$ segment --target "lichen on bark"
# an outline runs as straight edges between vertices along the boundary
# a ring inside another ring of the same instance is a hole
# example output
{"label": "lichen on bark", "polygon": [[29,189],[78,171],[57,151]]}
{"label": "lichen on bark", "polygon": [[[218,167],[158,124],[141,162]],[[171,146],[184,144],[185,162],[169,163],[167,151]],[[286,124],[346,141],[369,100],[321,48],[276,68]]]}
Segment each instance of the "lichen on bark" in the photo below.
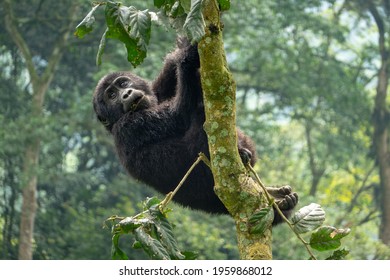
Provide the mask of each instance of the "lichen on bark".
{"label": "lichen on bark", "polygon": [[203,14],[206,25],[205,35],[198,45],[201,65],[201,77],[204,96],[206,119],[204,127],[207,134],[210,153],[210,161],[215,183],[215,191],[230,213],[235,220],[240,259],[272,259],[271,240],[271,227],[262,234],[251,234],[248,224],[249,217],[257,210],[268,205],[260,186],[255,183],[247,173],[247,171],[240,158],[237,147],[236,116],[235,111],[236,89],[235,82],[228,68],[223,46],[222,31],[219,8],[216,0],[204,0],[203,5]]}

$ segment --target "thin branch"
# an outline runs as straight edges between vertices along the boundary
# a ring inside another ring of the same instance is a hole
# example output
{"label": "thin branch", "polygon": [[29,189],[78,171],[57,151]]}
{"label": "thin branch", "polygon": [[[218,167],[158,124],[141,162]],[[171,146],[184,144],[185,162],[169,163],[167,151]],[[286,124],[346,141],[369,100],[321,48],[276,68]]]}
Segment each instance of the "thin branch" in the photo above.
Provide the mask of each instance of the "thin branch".
{"label": "thin branch", "polygon": [[69,15],[70,13],[71,19],[67,27],[54,46],[51,54],[48,60],[48,64],[42,76],[42,82],[47,85],[51,83],[50,82],[54,75],[54,71],[58,64],[63,54],[61,51],[64,47],[66,43],[68,40],[69,36],[75,25],[78,6],[77,4],[74,4],[70,9]]}
{"label": "thin branch", "polygon": [[17,25],[17,20],[12,9],[11,0],[4,0],[5,16],[5,25],[8,32],[10,36],[14,42],[18,47],[24,57],[27,68],[32,80],[34,81],[38,80],[38,75],[34,66],[33,59],[30,50],[19,29]]}
{"label": "thin branch", "polygon": [[363,224],[375,219],[376,219],[381,216],[379,215],[372,216],[377,213],[378,213],[377,209],[373,209],[375,210],[371,210],[363,219],[358,222],[357,226],[363,225]]}
{"label": "thin branch", "polygon": [[[355,194],[351,201],[350,205],[347,210],[347,212],[351,212],[354,207],[357,203],[358,198],[364,191],[368,190],[373,187],[373,184],[371,184],[367,186],[366,184],[369,178],[373,172],[376,168],[376,167],[374,164],[369,171],[365,176],[362,181],[360,188],[358,190]],[[357,175],[352,174],[355,176]]]}
{"label": "thin branch", "polygon": [[171,202],[173,198],[180,189],[191,173],[196,166],[202,161],[209,167],[210,167],[210,163],[206,156],[202,153],[200,153],[197,159],[187,171],[185,175],[184,175],[182,179],[173,191],[167,194],[163,201],[160,204],[161,207],[164,208]]}

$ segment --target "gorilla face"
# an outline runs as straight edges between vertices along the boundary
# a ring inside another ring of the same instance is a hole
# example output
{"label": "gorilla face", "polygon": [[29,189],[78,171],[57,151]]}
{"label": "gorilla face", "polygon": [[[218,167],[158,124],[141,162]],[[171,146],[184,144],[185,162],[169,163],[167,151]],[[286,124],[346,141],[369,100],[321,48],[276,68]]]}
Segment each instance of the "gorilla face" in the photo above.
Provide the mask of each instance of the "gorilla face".
{"label": "gorilla face", "polygon": [[121,73],[117,72],[105,76],[99,83],[96,88],[93,101],[95,111],[100,122],[104,124],[109,131],[111,131],[112,127],[124,114],[128,113],[132,114],[132,113],[150,108],[157,105],[157,101],[156,97],[151,90],[149,84],[144,80],[128,72]]}

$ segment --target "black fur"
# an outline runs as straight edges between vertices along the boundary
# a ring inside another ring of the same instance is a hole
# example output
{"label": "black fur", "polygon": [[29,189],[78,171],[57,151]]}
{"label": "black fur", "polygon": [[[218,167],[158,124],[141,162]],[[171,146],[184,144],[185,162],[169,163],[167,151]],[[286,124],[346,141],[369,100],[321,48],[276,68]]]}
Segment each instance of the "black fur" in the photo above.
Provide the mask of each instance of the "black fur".
{"label": "black fur", "polygon": [[[150,83],[128,72],[118,72],[107,75],[99,82],[95,91],[93,100],[94,108],[98,118],[113,135],[118,155],[122,163],[131,176],[144,182],[165,194],[174,189],[197,157],[200,152],[209,155],[206,135],[203,129],[203,124],[205,120],[199,71],[199,58],[196,46],[192,46],[185,40],[179,40],[177,49],[166,57],[164,67],[156,80]],[[174,198],[180,204],[212,213],[227,213],[227,210],[215,194],[213,188],[214,184],[211,172],[204,163],[200,163],[194,170]],[[243,161],[249,161],[253,166],[257,160],[254,145],[251,139],[238,130],[238,148]],[[286,208],[293,208],[297,200],[296,194],[292,194],[290,189],[280,200],[286,202],[285,196],[292,197],[293,203]]]}

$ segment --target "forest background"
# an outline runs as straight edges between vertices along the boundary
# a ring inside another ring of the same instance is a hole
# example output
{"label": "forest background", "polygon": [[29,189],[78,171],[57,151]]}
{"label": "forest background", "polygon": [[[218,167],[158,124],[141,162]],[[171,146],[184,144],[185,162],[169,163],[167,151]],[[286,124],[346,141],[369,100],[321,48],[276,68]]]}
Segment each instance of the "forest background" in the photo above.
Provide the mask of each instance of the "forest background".
{"label": "forest background", "polygon": [[[255,140],[260,160],[256,167],[266,184],[289,183],[300,194],[301,206],[316,201],[327,211],[327,223],[353,229],[342,245],[350,250],[349,259],[390,259],[390,236],[385,219],[389,216],[390,197],[386,196],[381,157],[389,154],[378,154],[378,133],[389,130],[389,119],[385,118],[379,129],[377,114],[380,108],[388,117],[389,101],[386,85],[384,98],[378,103],[378,93],[384,77],[387,86],[389,65],[388,52],[390,48],[390,1],[251,0],[232,2],[231,9],[223,15],[225,48],[229,65],[237,84],[238,125]],[[34,244],[31,252],[33,259],[110,259],[111,233],[101,225],[111,215],[132,215],[142,209],[141,201],[157,193],[126,176],[116,157],[112,139],[94,117],[91,100],[93,90],[100,77],[110,71],[130,69],[145,78],[153,79],[160,69],[165,55],[174,48],[175,34],[161,27],[153,32],[147,58],[143,64],[134,70],[126,60],[126,50],[120,43],[108,42],[101,67],[96,66],[95,58],[100,37],[104,30],[103,24],[82,41],[72,36],[75,26],[91,8],[91,1],[55,1],[47,0],[17,1],[5,0],[0,5],[0,17],[4,21],[0,28],[0,259],[23,259],[19,249],[24,242],[20,234],[24,219],[28,186],[36,185],[33,225]],[[215,216],[175,206],[169,217],[175,225],[174,231],[181,248],[197,252],[200,259],[238,259],[234,223],[228,216]],[[305,250],[285,224],[273,229],[273,259],[308,259]],[[147,1],[129,0],[124,3],[142,9],[150,6]],[[133,259],[147,258],[142,251],[131,250],[126,254]],[[388,147],[390,141],[386,137],[383,146]]]}

